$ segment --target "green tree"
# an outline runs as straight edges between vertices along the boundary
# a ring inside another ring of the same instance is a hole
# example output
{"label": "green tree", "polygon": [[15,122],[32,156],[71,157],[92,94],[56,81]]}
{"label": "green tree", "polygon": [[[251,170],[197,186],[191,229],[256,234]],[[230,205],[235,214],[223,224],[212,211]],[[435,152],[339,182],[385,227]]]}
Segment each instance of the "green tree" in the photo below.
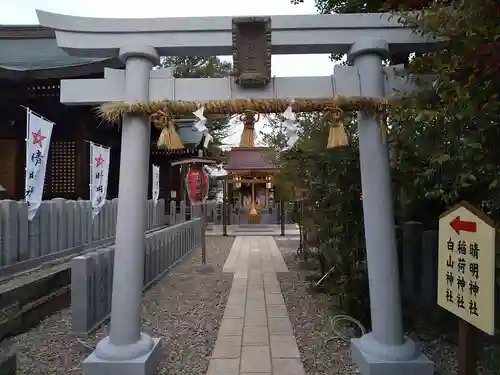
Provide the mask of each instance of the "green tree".
{"label": "green tree", "polygon": [[[359,13],[378,12],[382,10],[384,4],[384,0],[315,0],[315,5],[317,9],[320,14],[341,13]],[[299,4],[304,2],[304,0],[291,0],[292,4]]]}
{"label": "green tree", "polygon": [[[423,222],[428,229],[435,228],[440,212],[461,200],[466,200],[482,208],[497,221],[500,220],[500,155],[497,150],[500,139],[500,103],[499,99],[500,85],[500,4],[494,0],[474,0],[450,4],[446,1],[412,3],[407,1],[389,4],[401,21],[413,27],[422,34],[447,38],[435,50],[413,58],[406,64],[410,73],[431,74],[436,78],[432,87],[422,86],[424,92],[399,107],[392,108],[389,114],[388,138],[391,154],[393,193],[397,222],[416,220]],[[360,306],[359,294],[366,282],[364,253],[356,251],[362,246],[363,219],[360,199],[359,163],[355,122],[346,124],[351,148],[344,150],[326,150],[324,142],[328,133],[320,117],[308,116],[301,119],[300,138],[297,145],[283,153],[278,162],[280,170],[276,179],[279,188],[291,191],[298,186],[307,188],[308,231],[317,232],[321,249],[326,257],[337,264],[338,277],[331,277],[334,286],[350,293],[343,293],[345,306]],[[279,150],[283,150],[283,132],[277,131],[269,142]],[[324,1],[320,4],[335,4],[340,7],[340,2]],[[328,11],[346,11],[347,7],[343,9],[330,7]],[[356,316],[362,309],[348,309]],[[326,8],[318,7],[320,11],[327,13]],[[405,11],[419,9],[418,13]],[[366,11],[362,6],[356,11]],[[359,287],[353,294],[353,286]]]}
{"label": "green tree", "polygon": [[179,78],[216,78],[231,75],[233,68],[231,62],[223,61],[216,57],[196,57],[174,56],[172,57],[163,57],[161,61],[161,66],[165,67],[169,66],[173,67],[174,73],[174,77]]}
{"label": "green tree", "polygon": [[496,150],[500,135],[498,124],[500,120],[500,103],[498,95],[500,87],[500,42],[499,3],[493,0],[474,0],[457,3],[452,7],[440,2],[433,3],[418,13],[403,13],[402,21],[418,28],[422,33],[448,38],[445,47],[411,60],[408,67],[411,73],[424,74],[432,73],[436,76],[431,96],[417,97],[405,107],[397,108],[392,115],[395,139],[394,147],[399,155],[395,176],[401,180],[407,178],[409,169],[416,173],[412,186],[405,186],[403,190],[410,202],[425,199],[439,201],[442,208],[464,199],[481,206],[496,218],[500,220],[500,210],[497,203],[500,190],[500,177],[498,168],[500,158]]}
{"label": "green tree", "polygon": [[[396,8],[401,0],[321,0],[315,0],[315,6],[319,14],[326,14],[337,13],[341,14],[356,13],[368,13],[379,12],[390,9]],[[389,61],[392,64],[406,64],[410,58],[408,53],[391,54]],[[406,2],[412,4],[413,9],[420,9],[424,4],[429,2],[429,0],[403,0]],[[343,54],[332,54],[330,58],[334,61],[339,61],[343,59],[345,55]],[[299,4],[304,2],[304,0],[291,0],[291,4]]]}

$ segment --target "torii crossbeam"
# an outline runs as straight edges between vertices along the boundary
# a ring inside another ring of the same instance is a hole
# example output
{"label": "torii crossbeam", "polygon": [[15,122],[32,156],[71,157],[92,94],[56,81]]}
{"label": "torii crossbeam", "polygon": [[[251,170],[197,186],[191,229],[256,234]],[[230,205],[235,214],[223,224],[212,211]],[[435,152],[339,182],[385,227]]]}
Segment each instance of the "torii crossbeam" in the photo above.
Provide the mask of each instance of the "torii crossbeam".
{"label": "torii crossbeam", "polygon": [[[58,46],[73,56],[92,57],[116,57],[124,42],[133,45],[146,45],[154,47],[161,56],[223,56],[232,54],[232,25],[233,17],[191,17],[140,19],[119,19],[72,17],[36,10],[40,24],[55,29]],[[436,40],[415,34],[412,30],[398,22],[396,17],[383,13],[362,14],[298,15],[271,16],[272,54],[314,54],[347,53],[355,42],[366,39],[384,40],[388,43],[391,53],[412,52],[425,52],[432,48],[436,48]]]}
{"label": "torii crossbeam", "polygon": [[[260,40],[266,47],[260,51],[267,63],[254,58],[251,65],[261,65],[261,72],[247,71],[238,76],[239,84],[232,78],[210,79],[173,79],[163,71],[151,71],[153,65],[159,63],[159,56],[186,55],[207,56],[228,55],[234,52],[235,20],[230,17],[151,19],[98,19],[67,16],[37,11],[40,24],[54,29],[59,47],[73,55],[91,57],[120,57],[125,63],[125,71],[106,70],[105,79],[91,80],[63,81],[61,85],[61,102],[69,104],[99,104],[110,101],[146,102],[152,99],[191,100],[325,97],[337,94],[347,96],[358,95],[379,100],[396,89],[411,91],[416,88],[412,83],[399,78],[393,69],[384,68],[382,62],[391,52],[425,52],[440,44],[436,40],[418,35],[386,14],[315,15],[305,16],[276,16],[256,21],[264,32]],[[364,219],[370,289],[372,332],[352,341],[352,355],[363,375],[433,375],[433,365],[403,333],[388,148],[375,115],[363,110],[358,115],[358,125]],[[152,375],[159,351],[159,339],[153,339],[140,331],[140,307],[144,252],[144,238],[150,139],[150,121],[144,114],[129,113],[123,117],[118,210],[110,335],[98,344],[95,352],[83,362],[84,375]],[[270,78],[270,54],[317,53],[337,53],[347,53],[353,67],[338,68],[332,77]]]}
{"label": "torii crossbeam", "polygon": [[[214,78],[173,78],[170,69],[151,70],[149,78],[149,100],[165,100],[194,101],[251,99],[308,98],[313,99],[334,97],[334,95],[351,96],[361,96],[358,68],[348,66],[335,66],[333,75],[321,77],[274,77],[271,83],[264,88],[248,89],[236,84],[234,77]],[[103,79],[78,79],[62,80],[60,94],[61,102],[70,105],[98,105],[108,102],[126,101],[125,88],[125,70],[105,68]],[[384,76],[384,96],[410,94],[420,89],[408,76],[402,75],[399,67],[392,66],[383,68]]]}

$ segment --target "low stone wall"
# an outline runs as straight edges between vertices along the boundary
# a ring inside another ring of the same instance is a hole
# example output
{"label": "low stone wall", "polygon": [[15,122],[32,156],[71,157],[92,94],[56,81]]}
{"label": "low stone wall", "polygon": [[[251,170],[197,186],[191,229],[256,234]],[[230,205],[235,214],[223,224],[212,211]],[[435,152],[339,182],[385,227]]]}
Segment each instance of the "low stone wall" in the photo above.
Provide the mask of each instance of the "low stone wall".
{"label": "low stone wall", "polygon": [[[72,332],[78,335],[85,336],[97,328],[108,319],[111,309],[113,266],[115,249],[114,245],[73,258],[71,268]],[[202,246],[205,239],[201,218],[191,220],[146,234],[144,266],[144,289],[146,289],[163,275],[181,259],[192,251]]]}
{"label": "low stone wall", "polygon": [[[36,267],[43,263],[81,252],[85,246],[101,240],[111,239],[115,236],[117,208],[118,199],[106,201],[98,215],[92,220],[91,202],[84,200],[74,201],[59,198],[43,202],[33,220],[29,223],[27,206],[25,202],[6,200],[0,201],[0,276],[4,276]],[[153,201],[148,201],[147,229],[166,225],[165,201],[160,199],[155,207]]]}

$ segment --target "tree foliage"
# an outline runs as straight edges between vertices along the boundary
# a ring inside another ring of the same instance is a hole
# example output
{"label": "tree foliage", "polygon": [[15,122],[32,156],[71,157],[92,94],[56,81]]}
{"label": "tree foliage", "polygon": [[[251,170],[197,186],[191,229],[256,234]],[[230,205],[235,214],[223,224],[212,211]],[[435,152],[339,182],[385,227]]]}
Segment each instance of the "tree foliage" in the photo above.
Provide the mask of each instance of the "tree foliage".
{"label": "tree foliage", "polygon": [[434,95],[432,99],[418,97],[406,107],[397,109],[393,114],[394,142],[398,162],[395,177],[403,180],[408,169],[413,169],[415,174],[413,187],[404,187],[409,199],[415,201],[425,199],[439,201],[443,207],[464,199],[481,206],[498,220],[500,213],[498,203],[500,157],[495,149],[499,139],[500,104],[498,94],[500,87],[500,52],[500,23],[498,19],[500,12],[499,3],[493,0],[473,0],[449,6],[445,3],[432,3],[420,13],[406,13],[401,16],[402,21],[419,29],[421,33],[447,38],[448,42],[436,51],[414,59],[408,66],[410,72],[420,74],[433,74],[437,76],[432,88]]}
{"label": "tree foliage", "polygon": [[232,63],[220,60],[218,57],[210,57],[172,56],[170,57],[164,57],[161,63],[164,67],[169,66],[173,67],[174,72],[174,77],[179,78],[218,78],[227,76],[231,74],[233,69]]}
{"label": "tree foliage", "polygon": [[[317,9],[319,14],[342,13],[355,13],[374,12],[378,12],[382,9],[383,1],[379,0],[315,0],[315,5]],[[304,2],[304,0],[291,0],[292,4],[299,4]]]}
{"label": "tree foliage", "polygon": [[[435,50],[415,57],[406,65],[410,73],[435,75],[435,81],[431,88],[425,85],[426,95],[419,95],[401,107],[393,109],[389,115],[387,140],[390,148],[394,204],[397,224],[409,220],[422,221],[428,229],[436,228],[438,217],[445,209],[461,200],[466,200],[480,207],[496,220],[500,220],[500,154],[497,150],[500,139],[500,104],[498,94],[500,89],[500,4],[495,0],[472,0],[465,2],[436,2],[409,0],[372,3],[354,1],[316,0],[319,13],[377,11],[385,7],[390,8],[401,21],[416,28],[417,32],[445,39]],[[326,150],[326,130],[320,116],[301,116],[300,139],[292,149],[284,151],[279,161],[278,186],[291,196],[295,187],[307,188],[305,226],[309,232],[317,232],[320,248],[332,264],[338,264],[338,276],[331,278],[334,287],[344,293],[347,308],[356,315],[363,302],[360,296],[367,284],[364,252],[357,251],[363,246],[363,228],[358,148],[355,121],[347,125],[351,148],[344,150]],[[278,149],[283,150],[283,133],[278,131],[267,140]],[[406,12],[417,9],[421,12]]]}

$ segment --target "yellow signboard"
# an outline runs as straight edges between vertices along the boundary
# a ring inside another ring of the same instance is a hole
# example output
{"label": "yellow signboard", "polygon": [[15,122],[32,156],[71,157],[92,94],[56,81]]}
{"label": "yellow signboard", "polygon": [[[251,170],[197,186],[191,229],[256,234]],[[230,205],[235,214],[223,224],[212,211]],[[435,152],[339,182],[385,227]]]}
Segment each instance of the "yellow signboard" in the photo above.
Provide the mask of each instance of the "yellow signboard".
{"label": "yellow signboard", "polygon": [[494,302],[495,280],[495,227],[489,218],[467,203],[464,202],[441,215],[439,222],[439,247],[437,303],[442,307],[481,330],[494,336]]}

